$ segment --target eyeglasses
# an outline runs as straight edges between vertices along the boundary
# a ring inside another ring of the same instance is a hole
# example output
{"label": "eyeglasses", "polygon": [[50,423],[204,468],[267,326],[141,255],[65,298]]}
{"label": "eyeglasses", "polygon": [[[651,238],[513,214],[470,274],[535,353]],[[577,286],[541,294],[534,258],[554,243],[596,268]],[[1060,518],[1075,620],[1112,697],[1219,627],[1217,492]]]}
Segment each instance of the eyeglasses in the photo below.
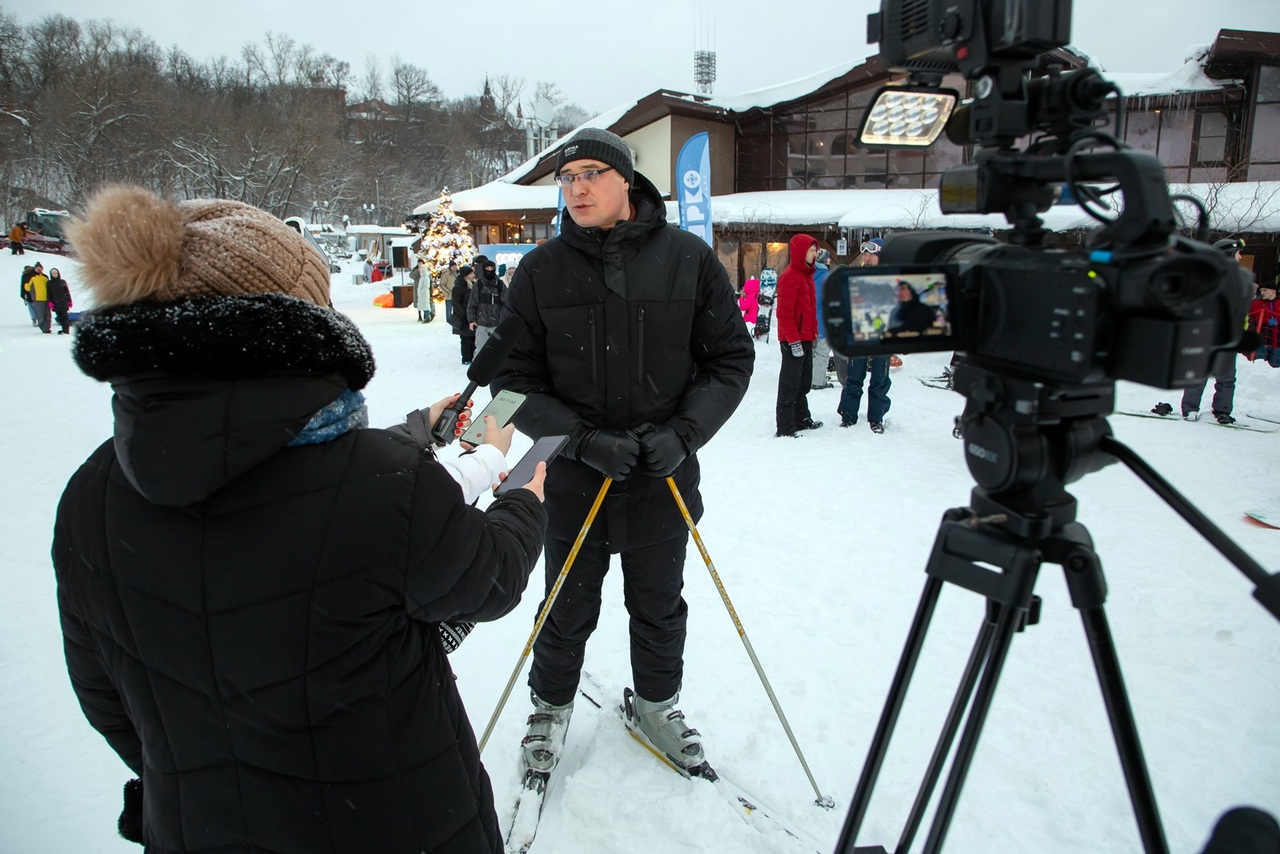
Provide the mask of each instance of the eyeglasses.
{"label": "eyeglasses", "polygon": [[559,175],[555,176],[554,181],[563,189],[567,189],[571,188],[575,181],[581,181],[589,186],[595,184],[599,176],[609,171],[613,171],[615,167],[605,167],[601,169],[589,170],[580,173]]}

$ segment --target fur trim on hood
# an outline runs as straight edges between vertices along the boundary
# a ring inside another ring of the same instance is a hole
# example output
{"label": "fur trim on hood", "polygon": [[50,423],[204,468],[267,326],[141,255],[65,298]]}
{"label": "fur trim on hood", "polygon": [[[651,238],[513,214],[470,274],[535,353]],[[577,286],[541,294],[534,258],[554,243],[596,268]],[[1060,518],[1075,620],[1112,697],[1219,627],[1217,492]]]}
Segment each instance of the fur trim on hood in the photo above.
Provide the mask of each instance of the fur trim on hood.
{"label": "fur trim on hood", "polygon": [[203,297],[166,302],[143,302],[90,311],[77,323],[72,357],[85,374],[104,382],[149,371],[177,377],[236,378],[295,373],[310,376],[342,375],[352,391],[366,387],[375,370],[371,348],[352,321],[344,315],[300,298],[273,293],[230,297]]}

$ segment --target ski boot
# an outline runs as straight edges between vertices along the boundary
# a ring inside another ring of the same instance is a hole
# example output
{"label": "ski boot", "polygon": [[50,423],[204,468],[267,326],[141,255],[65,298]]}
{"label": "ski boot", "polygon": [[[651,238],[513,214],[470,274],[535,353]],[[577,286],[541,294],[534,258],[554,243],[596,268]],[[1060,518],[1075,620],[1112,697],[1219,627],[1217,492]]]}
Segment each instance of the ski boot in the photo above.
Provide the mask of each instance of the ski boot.
{"label": "ski boot", "polygon": [[549,704],[531,690],[530,695],[535,711],[528,717],[528,731],[521,743],[523,760],[527,775],[538,775],[545,779],[556,766],[563,748],[574,702],[559,706]]}
{"label": "ski boot", "polygon": [[1199,410],[1185,410],[1182,415],[1183,419],[1189,421],[1198,421],[1201,414]]}
{"label": "ski boot", "polygon": [[1166,402],[1158,402],[1150,411],[1156,415],[1165,416],[1172,414],[1173,409],[1172,405]]}
{"label": "ski boot", "polygon": [[691,776],[703,776],[715,781],[715,773],[706,762],[698,731],[686,725],[683,712],[675,708],[679,694],[660,702],[647,701],[627,687],[624,691],[624,711],[629,721],[641,732],[654,748],[679,768],[682,772]]}
{"label": "ski boot", "polygon": [[1236,420],[1229,413],[1218,411],[1212,412],[1218,424],[1227,425],[1234,424]]}

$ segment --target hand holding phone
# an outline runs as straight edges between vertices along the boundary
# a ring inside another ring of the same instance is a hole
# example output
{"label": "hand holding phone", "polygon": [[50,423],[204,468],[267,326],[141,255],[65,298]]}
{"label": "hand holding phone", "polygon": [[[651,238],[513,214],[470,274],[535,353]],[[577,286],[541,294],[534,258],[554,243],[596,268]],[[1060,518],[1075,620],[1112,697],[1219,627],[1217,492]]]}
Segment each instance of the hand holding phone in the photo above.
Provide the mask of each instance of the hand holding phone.
{"label": "hand holding phone", "polygon": [[471,423],[469,428],[459,437],[461,441],[477,447],[484,441],[485,423],[485,416],[493,416],[496,422],[496,426],[500,428],[508,424],[525,399],[525,395],[512,391],[505,390],[498,393],[478,416]]}
{"label": "hand holding phone", "polygon": [[563,435],[544,437],[536,441],[532,448],[526,453],[495,490],[495,495],[500,496],[513,489],[523,487],[531,481],[536,473],[538,463],[548,462],[558,455],[568,441],[568,437]]}

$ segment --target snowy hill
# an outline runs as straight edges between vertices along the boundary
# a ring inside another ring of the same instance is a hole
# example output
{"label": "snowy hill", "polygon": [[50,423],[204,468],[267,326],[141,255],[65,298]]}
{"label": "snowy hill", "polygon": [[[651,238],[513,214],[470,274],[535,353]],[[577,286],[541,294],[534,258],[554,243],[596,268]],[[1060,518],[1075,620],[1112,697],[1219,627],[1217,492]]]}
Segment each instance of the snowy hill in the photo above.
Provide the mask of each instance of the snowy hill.
{"label": "snowy hill", "polygon": [[[962,398],[916,382],[947,363],[944,354],[910,355],[894,377],[886,434],[836,427],[837,389],[812,392],[809,404],[827,426],[796,440],[774,440],[773,408],[779,360],[777,343],[758,343],[756,374],[742,407],[701,455],[707,511],[699,530],[818,782],[838,809],[822,812],[696,550],[691,546],[684,581],[691,619],[682,710],[703,735],[709,759],[820,850],[833,849],[925,579],[923,569],[943,510],[965,504],[972,483],[951,428]],[[1245,579],[1119,464],[1072,486],[1110,583],[1108,613],[1172,851],[1198,851],[1218,814],[1233,805],[1250,802],[1280,814],[1280,627],[1253,599]],[[111,433],[110,389],[81,375],[68,358],[69,338],[37,333],[12,295],[0,322],[0,379],[4,386],[0,560],[6,579],[0,617],[0,853],[73,854],[138,851],[114,834],[126,768],[82,718],[63,665],[49,553],[54,509],[70,473]],[[949,835],[948,852],[1132,852],[1141,850],[1084,635],[1057,566],[1046,566],[1036,589],[1045,601],[1041,621],[1016,638]],[[535,852],[777,852],[801,850],[749,827],[704,783],[680,779],[644,753],[611,718],[580,702],[569,739],[581,748],[553,782]],[[1260,562],[1275,566],[1280,532],[1247,526],[1240,513],[1249,506],[1280,503],[1280,435],[1116,416],[1112,428]],[[982,599],[950,587],[944,592],[860,841],[893,847],[982,618]],[[380,286],[351,284],[351,270],[333,276],[335,305],[356,320],[373,345],[379,371],[367,391],[373,425],[384,426],[466,384],[456,340],[442,320],[416,324],[414,310],[375,308]],[[479,627],[451,659],[474,727],[482,731],[529,635],[538,598],[535,591],[508,619]],[[522,675],[484,753],[504,824],[516,790],[518,745],[529,709]],[[627,633],[618,571],[607,579],[602,624],[587,649],[587,667],[606,685],[629,683]],[[1240,359],[1236,411],[1280,415],[1280,372]],[[1120,405],[1144,410],[1176,393],[1121,384]],[[24,260],[0,255],[0,278],[16,287]],[[45,266],[59,266],[79,297],[76,262],[43,255]],[[518,436],[516,455],[531,443]]]}

